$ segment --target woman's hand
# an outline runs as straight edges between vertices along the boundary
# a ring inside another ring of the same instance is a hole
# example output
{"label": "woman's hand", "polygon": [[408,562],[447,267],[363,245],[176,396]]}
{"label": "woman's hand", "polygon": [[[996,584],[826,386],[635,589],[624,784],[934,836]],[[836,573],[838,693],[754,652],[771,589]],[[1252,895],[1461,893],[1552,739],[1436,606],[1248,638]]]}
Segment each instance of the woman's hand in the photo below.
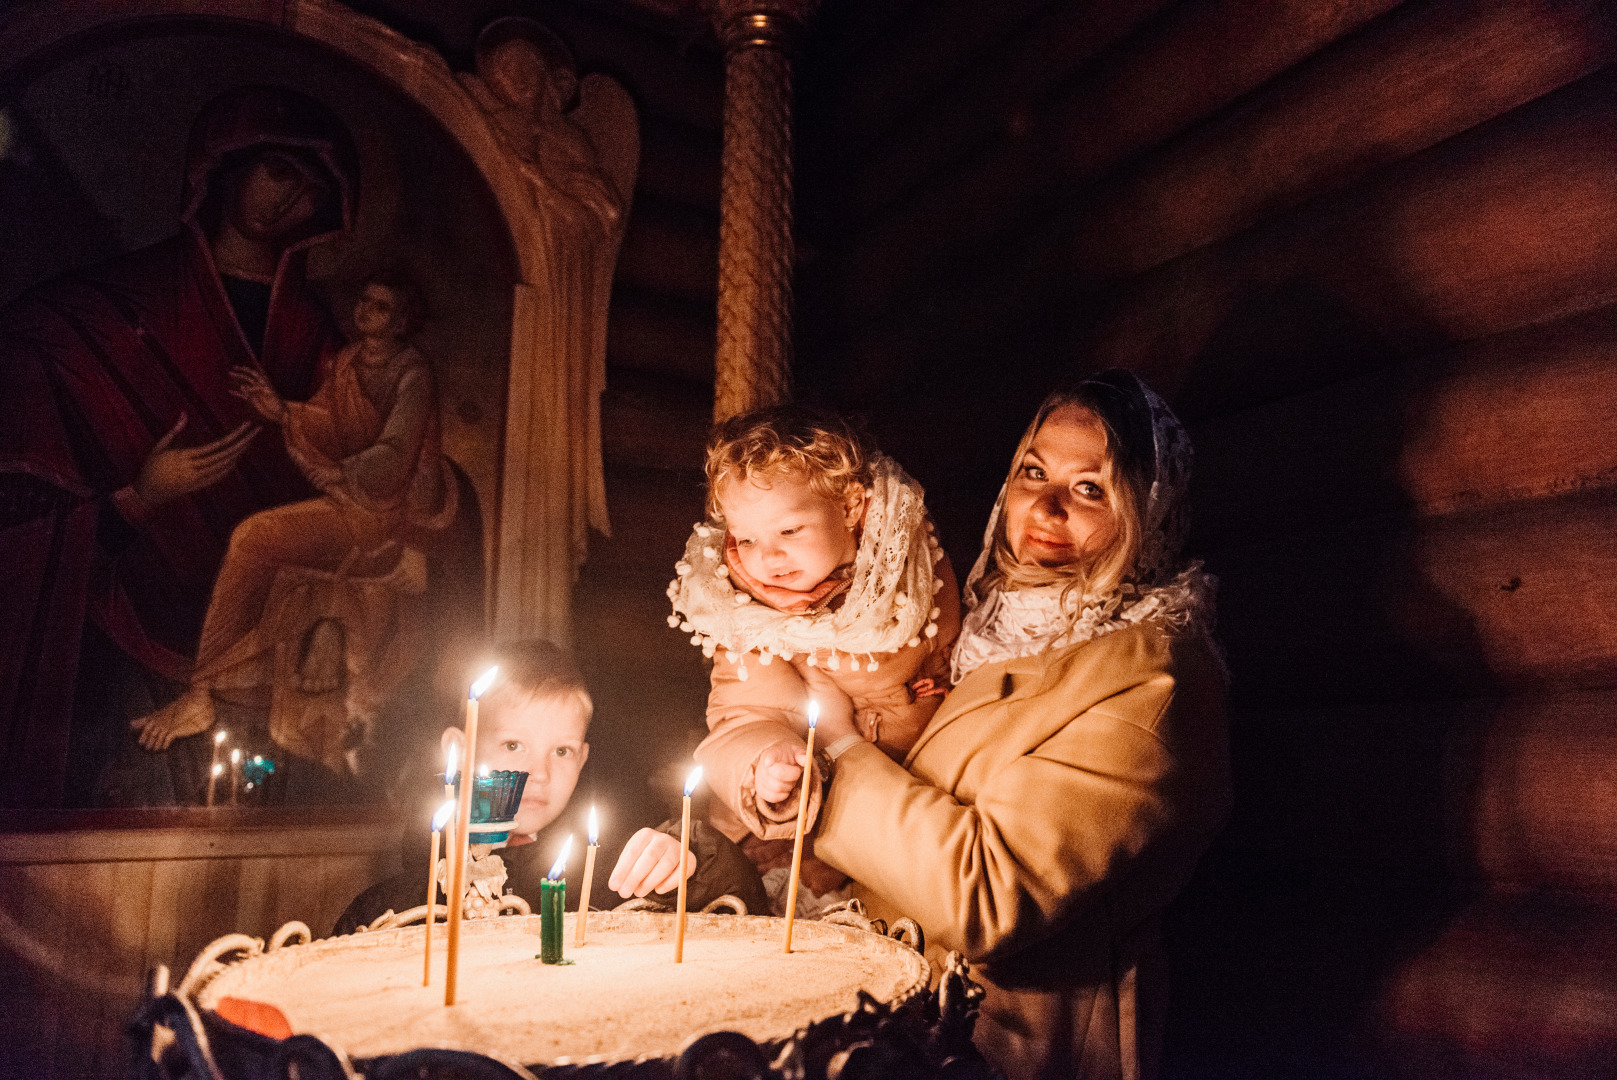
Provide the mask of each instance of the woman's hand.
{"label": "woman's hand", "polygon": [[176,424],[155,445],[142,465],[132,487],[141,500],[155,507],[206,488],[217,482],[232,470],[259,429],[246,422],[219,439],[201,446],[176,450],[169,446],[187,423],[189,418],[183,413]]}
{"label": "woman's hand", "polygon": [[231,392],[245,401],[268,422],[278,425],[285,423],[287,408],[261,371],[247,367],[239,366],[232,369],[230,373],[235,385]]}
{"label": "woman's hand", "polygon": [[[642,828],[635,833],[625,847],[608,880],[608,887],[624,898],[643,897],[652,892],[663,893],[674,890],[679,884],[680,843],[673,836],[648,828]],[[696,871],[695,855],[687,853],[684,877],[688,878]]]}
{"label": "woman's hand", "polygon": [[772,804],[782,803],[790,796],[807,764],[806,747],[794,740],[784,739],[767,748],[759,755],[755,772],[755,794],[760,802]]}
{"label": "woman's hand", "polygon": [[813,700],[819,705],[820,711],[817,727],[819,733],[817,739],[819,745],[826,746],[847,735],[860,734],[855,724],[853,701],[820,667],[808,668],[804,679]]}

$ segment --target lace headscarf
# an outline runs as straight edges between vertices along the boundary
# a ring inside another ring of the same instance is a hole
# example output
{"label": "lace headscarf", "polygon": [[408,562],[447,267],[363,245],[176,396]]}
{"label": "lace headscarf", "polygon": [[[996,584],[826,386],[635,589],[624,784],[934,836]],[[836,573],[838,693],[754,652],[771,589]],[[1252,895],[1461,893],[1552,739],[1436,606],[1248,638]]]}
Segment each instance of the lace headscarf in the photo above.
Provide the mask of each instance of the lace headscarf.
{"label": "lace headscarf", "polygon": [[984,590],[981,586],[990,569],[1007,490],[1002,487],[985,530],[983,548],[966,581],[964,621],[952,658],[952,679],[956,683],[980,666],[1077,644],[1151,619],[1176,629],[1211,634],[1216,580],[1202,569],[1200,561],[1182,565],[1181,551],[1188,525],[1187,489],[1193,454],[1188,435],[1167,404],[1132,373],[1118,370],[1104,373],[1084,383],[1126,396],[1128,405],[1148,417],[1153,452],[1148,456],[1150,485],[1141,516],[1142,533],[1133,571],[1115,588],[1099,595],[1068,588],[1061,583],[1017,588],[998,583]]}
{"label": "lace headscarf", "polygon": [[674,609],[668,624],[690,634],[709,658],[722,646],[741,665],[740,678],[746,678],[744,654],[758,650],[760,663],[807,653],[807,662],[838,670],[844,653],[852,670],[878,668],[877,656],[920,644],[921,637],[935,637],[939,612],[935,595],[942,585],[934,566],[944,557],[925,512],[923,489],[891,459],[876,453],[871,460],[872,477],[856,557],[840,606],[797,614],[780,611],[735,586],[725,559],[726,522],[716,510],[707,522],[696,524],[667,592]]}

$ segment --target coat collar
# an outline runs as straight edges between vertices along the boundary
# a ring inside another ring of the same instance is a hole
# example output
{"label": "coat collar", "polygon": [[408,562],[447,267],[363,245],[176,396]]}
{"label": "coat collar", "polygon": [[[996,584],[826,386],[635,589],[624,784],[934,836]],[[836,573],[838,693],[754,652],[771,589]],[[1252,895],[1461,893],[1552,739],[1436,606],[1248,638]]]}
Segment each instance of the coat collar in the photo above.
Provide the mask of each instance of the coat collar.
{"label": "coat collar", "polygon": [[986,665],[973,672],[949,693],[943,705],[911,749],[905,760],[906,768],[928,742],[957,719],[990,703],[1028,692],[1040,682],[1054,653],[1046,652]]}

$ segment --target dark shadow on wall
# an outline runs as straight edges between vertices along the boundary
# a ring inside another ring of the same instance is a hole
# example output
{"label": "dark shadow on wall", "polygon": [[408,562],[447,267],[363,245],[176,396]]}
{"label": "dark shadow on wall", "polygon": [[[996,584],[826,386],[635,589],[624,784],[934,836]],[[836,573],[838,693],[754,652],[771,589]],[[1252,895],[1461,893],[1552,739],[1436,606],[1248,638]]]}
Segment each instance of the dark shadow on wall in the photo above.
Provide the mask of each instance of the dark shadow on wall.
{"label": "dark shadow on wall", "polygon": [[[1494,685],[1472,617],[1429,581],[1417,554],[1422,521],[1396,482],[1408,392],[1400,375],[1405,357],[1306,284],[1290,284],[1239,305],[1199,354],[1178,398],[1197,444],[1196,522],[1190,548],[1220,578],[1219,633],[1232,670],[1231,732],[1235,803],[1230,822],[1169,914],[1166,931],[1174,978],[1164,1075],[1171,1077],[1381,1077],[1390,1066],[1377,1033],[1377,1013],[1388,980],[1411,957],[1425,950],[1475,891],[1478,871],[1462,838],[1476,798],[1463,749],[1491,724]],[[1343,393],[1367,378],[1375,389],[1365,396]]]}

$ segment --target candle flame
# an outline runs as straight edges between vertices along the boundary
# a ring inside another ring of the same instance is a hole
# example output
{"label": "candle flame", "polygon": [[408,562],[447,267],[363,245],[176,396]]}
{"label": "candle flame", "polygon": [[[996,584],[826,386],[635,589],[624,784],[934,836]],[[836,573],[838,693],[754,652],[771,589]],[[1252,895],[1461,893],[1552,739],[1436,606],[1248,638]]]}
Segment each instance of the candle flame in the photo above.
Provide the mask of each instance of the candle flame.
{"label": "candle flame", "polygon": [[216,763],[212,766],[212,774],[217,777],[222,774],[224,767],[222,764]]}
{"label": "candle flame", "polygon": [[216,745],[221,744],[224,742],[228,735],[227,730],[220,729],[215,733],[214,740]]}
{"label": "candle flame", "polygon": [[446,756],[445,782],[449,784],[453,779],[457,770],[459,750],[459,744],[453,742],[449,745]]}
{"label": "candle flame", "polygon": [[231,750],[230,759],[232,764],[239,764],[241,757],[241,750],[238,748]]}
{"label": "candle flame", "polygon": [[690,797],[702,778],[703,770],[701,766],[697,766],[691,772],[688,777],[684,787],[684,797]]}
{"label": "candle flame", "polygon": [[471,686],[469,696],[473,699],[478,699],[489,690],[498,674],[498,666],[492,666]]}
{"label": "candle flame", "polygon": [[588,842],[589,846],[597,846],[598,842],[598,822],[596,808],[592,805],[589,812],[588,825]]}
{"label": "candle flame", "polygon": [[811,699],[808,704],[807,708],[808,724],[809,729],[815,728],[820,714],[820,707],[817,701]]}
{"label": "candle flame", "polygon": [[569,854],[573,835],[569,834],[566,838],[558,857],[548,873],[547,879],[551,881],[557,881],[564,872]]}
{"label": "candle flame", "polygon": [[451,799],[444,802],[433,815],[431,826],[432,832],[441,832],[448,822],[456,807],[456,801]]}

